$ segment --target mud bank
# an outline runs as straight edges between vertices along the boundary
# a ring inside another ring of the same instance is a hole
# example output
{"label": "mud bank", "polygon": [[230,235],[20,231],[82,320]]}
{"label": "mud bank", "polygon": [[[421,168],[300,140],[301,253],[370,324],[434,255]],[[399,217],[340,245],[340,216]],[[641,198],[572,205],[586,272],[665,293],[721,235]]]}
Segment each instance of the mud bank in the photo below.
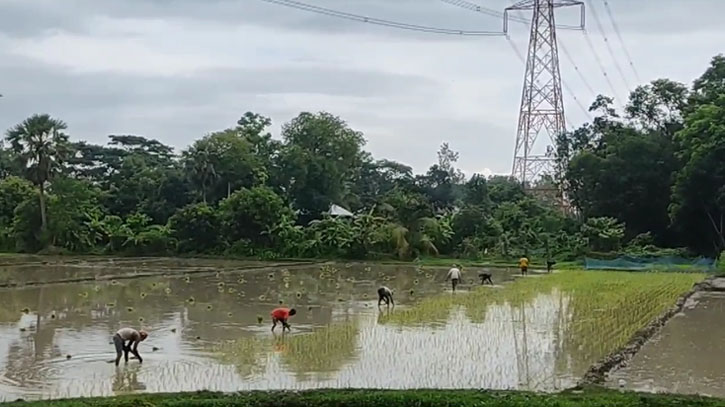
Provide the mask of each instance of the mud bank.
{"label": "mud bank", "polygon": [[0,282],[0,289],[39,286],[83,282],[99,281],[124,280],[163,276],[199,274],[212,274],[220,271],[225,272],[243,272],[264,271],[276,269],[282,267],[292,270],[303,267],[313,267],[324,263],[316,263],[298,262],[296,263],[273,263],[262,266],[242,267],[232,269],[218,270],[212,267],[181,268],[179,269],[166,269],[158,271],[138,271],[132,268],[116,268],[118,272],[99,275],[91,275],[40,281],[10,281]]}
{"label": "mud bank", "polygon": [[590,385],[599,385],[604,383],[608,374],[613,371],[625,366],[642,347],[650,339],[674,316],[683,310],[684,306],[691,297],[698,292],[719,291],[719,287],[725,287],[725,278],[710,277],[694,285],[692,289],[680,297],[675,304],[658,317],[651,321],[643,328],[636,332],[625,346],[608,355],[590,367],[583,377],[579,384],[583,386]]}

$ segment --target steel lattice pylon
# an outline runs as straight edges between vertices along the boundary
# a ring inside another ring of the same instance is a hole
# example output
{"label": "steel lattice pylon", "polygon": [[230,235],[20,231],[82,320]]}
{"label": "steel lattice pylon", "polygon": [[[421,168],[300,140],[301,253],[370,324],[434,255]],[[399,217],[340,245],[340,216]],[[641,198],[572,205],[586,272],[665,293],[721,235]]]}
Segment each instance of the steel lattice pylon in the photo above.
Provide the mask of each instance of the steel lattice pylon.
{"label": "steel lattice pylon", "polygon": [[[531,10],[533,14],[531,23],[529,44],[526,62],[526,68],[522,93],[513,164],[512,175],[525,185],[529,185],[542,174],[552,174],[556,139],[559,134],[565,131],[565,121],[555,24],[555,8],[567,6],[580,6],[582,10],[582,27],[584,20],[584,10],[582,1],[566,0],[522,0],[505,10],[506,19],[510,10]],[[537,140],[546,143],[546,147],[535,150]],[[505,31],[508,25],[505,19]],[[546,140],[540,140],[543,135]]]}

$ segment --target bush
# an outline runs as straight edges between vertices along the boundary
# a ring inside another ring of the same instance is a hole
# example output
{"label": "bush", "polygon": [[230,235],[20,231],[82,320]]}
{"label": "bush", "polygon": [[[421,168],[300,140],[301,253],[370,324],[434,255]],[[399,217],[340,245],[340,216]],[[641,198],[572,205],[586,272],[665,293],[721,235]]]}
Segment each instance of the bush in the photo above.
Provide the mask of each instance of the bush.
{"label": "bush", "polygon": [[199,253],[212,251],[220,246],[220,229],[221,223],[217,212],[210,206],[205,203],[187,205],[180,209],[170,218],[169,223],[172,230],[172,236],[178,240],[178,250],[181,252],[194,252]]}

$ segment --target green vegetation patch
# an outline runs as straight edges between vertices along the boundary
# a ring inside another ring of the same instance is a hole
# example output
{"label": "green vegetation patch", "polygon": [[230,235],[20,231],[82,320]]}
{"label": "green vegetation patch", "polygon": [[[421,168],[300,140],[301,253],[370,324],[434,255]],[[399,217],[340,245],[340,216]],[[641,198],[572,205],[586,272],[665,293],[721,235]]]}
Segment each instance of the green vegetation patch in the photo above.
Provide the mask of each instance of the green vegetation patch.
{"label": "green vegetation patch", "polygon": [[544,276],[521,278],[503,287],[478,287],[467,293],[458,292],[455,296],[448,293],[426,298],[410,309],[397,310],[380,318],[380,322],[401,325],[433,325],[446,322],[452,310],[462,307],[473,322],[485,322],[487,309],[494,306],[507,307],[519,314],[533,311],[534,301],[538,297],[549,297],[565,318],[561,326],[565,348],[580,365],[577,370],[583,371],[591,364],[624,345],[640,329],[675,303],[677,299],[704,278],[704,274],[690,273],[642,273],[591,271],[567,271]]}
{"label": "green vegetation patch", "polygon": [[644,394],[596,390],[555,394],[540,394],[520,392],[460,391],[417,390],[403,391],[352,390],[326,390],[322,391],[290,392],[253,392],[228,395],[208,392],[128,396],[50,401],[9,403],[1,405],[24,407],[123,407],[137,406],[158,407],[245,407],[249,406],[304,407],[330,406],[341,407],[416,407],[439,406],[534,407],[652,407],[656,406],[667,407],[704,407],[725,406],[725,400],[693,396],[683,396]]}

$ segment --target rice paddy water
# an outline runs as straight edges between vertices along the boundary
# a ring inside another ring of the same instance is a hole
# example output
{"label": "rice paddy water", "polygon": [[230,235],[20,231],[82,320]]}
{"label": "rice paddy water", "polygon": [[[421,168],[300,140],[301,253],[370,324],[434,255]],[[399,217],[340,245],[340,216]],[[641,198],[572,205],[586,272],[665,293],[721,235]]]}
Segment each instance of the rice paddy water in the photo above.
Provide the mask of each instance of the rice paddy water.
{"label": "rice paddy water", "polygon": [[[454,294],[444,279],[448,269],[370,264],[259,264],[194,260],[126,260],[46,264],[35,261],[0,266],[1,283],[31,281],[34,285],[1,289],[0,296],[0,400],[112,395],[133,392],[164,392],[198,390],[291,389],[357,387],[384,388],[480,388],[554,391],[574,385],[591,364],[626,342],[630,336],[700,280],[703,275],[668,273],[567,272],[516,279],[512,271],[490,269],[496,286],[480,286],[476,274],[481,269],[465,268],[464,282]],[[123,325],[149,330],[150,337],[139,348],[145,363],[133,360],[117,368],[109,362],[115,355],[110,336]],[[292,333],[271,333],[270,311],[281,304],[295,307],[299,313],[290,320]],[[377,307],[376,289],[383,284],[395,291],[396,308]],[[62,282],[89,277],[90,281]]]}

